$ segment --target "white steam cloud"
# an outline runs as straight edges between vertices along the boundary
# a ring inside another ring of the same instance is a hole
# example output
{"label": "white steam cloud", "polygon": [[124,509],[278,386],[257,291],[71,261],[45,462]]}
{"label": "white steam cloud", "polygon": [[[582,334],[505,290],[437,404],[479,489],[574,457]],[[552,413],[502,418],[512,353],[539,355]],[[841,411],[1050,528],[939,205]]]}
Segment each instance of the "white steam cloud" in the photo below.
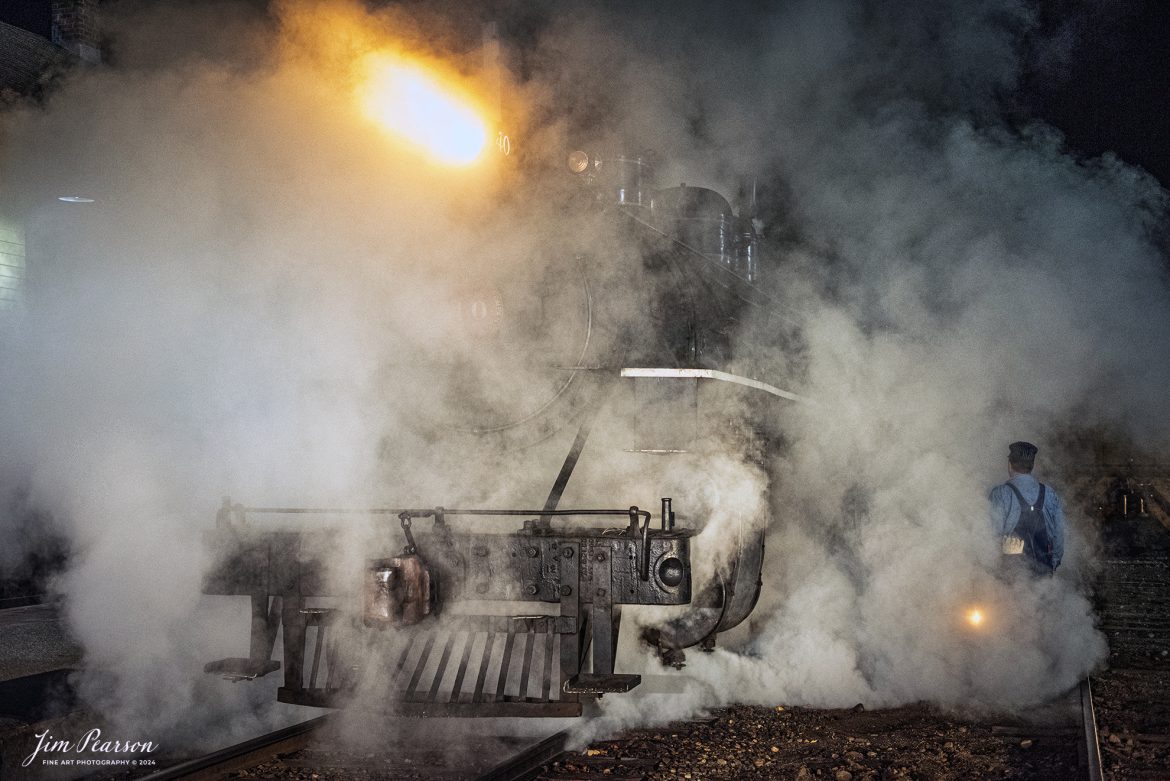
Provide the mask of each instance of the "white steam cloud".
{"label": "white steam cloud", "polygon": [[[685,512],[712,522],[695,544],[705,570],[716,567],[730,524],[768,525],[764,598],[730,650],[688,655],[688,693],[670,700],[669,715],[731,701],[885,705],[925,698],[950,705],[1023,706],[1059,694],[1103,659],[1105,647],[1083,593],[1093,537],[1066,494],[1072,539],[1059,576],[1014,592],[992,577],[997,552],[986,523],[985,491],[1002,478],[1007,442],[1023,438],[1040,444],[1039,477],[1061,489],[1057,441],[1079,425],[1111,426],[1165,440],[1164,367],[1152,363],[1167,335],[1165,264],[1150,236],[1162,223],[1165,194],[1153,179],[1112,159],[1075,161],[1044,125],[1015,130],[997,118],[998,102],[1019,79],[1031,17],[1023,2],[989,4],[793,2],[746,17],[698,6],[691,13],[551,5],[528,18],[526,81],[510,85],[537,153],[558,151],[571,126],[660,151],[663,176],[733,194],[758,176],[764,229],[786,248],[765,281],[800,337],[747,321],[735,350],[811,403],[776,407],[786,447],[763,467],[733,449],[710,460],[681,459],[617,481],[613,469],[642,462],[603,457],[604,429],[587,448],[565,506],[688,495]],[[469,464],[461,437],[444,437],[423,420],[458,419],[479,405],[540,403],[549,387],[491,396],[493,359],[438,314],[488,270],[508,280],[553,240],[559,216],[541,192],[520,197],[486,176],[435,169],[359,118],[345,62],[385,44],[447,59],[456,72],[480,78],[477,60],[437,16],[306,0],[279,4],[271,17],[224,3],[213,17],[235,45],[200,43],[207,12],[125,6],[111,19],[121,65],[78,73],[44,106],[5,118],[4,211],[24,218],[31,268],[26,316],[3,343],[0,412],[5,473],[19,474],[70,541],[71,567],[58,584],[93,671],[86,692],[115,718],[177,733],[204,732],[272,693],[198,683],[202,662],[243,651],[245,617],[200,599],[200,539],[223,493],[285,505],[539,505],[566,449],[556,444]],[[973,639],[953,625],[969,600],[996,605],[995,630]],[[637,717],[638,695],[608,698],[601,730]],[[653,668],[627,628],[619,666]],[[96,203],[79,209],[52,200],[66,193],[91,194]],[[423,367],[440,352],[459,372]]]}

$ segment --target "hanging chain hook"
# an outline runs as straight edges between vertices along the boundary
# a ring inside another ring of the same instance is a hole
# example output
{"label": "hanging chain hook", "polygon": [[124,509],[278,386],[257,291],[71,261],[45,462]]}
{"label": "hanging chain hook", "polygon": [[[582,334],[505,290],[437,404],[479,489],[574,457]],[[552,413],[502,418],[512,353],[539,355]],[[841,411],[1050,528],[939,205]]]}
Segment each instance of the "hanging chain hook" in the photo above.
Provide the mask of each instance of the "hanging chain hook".
{"label": "hanging chain hook", "polygon": [[404,512],[399,515],[401,525],[407,544],[404,550],[404,555],[411,555],[416,553],[416,544],[411,531],[412,524],[409,512]]}

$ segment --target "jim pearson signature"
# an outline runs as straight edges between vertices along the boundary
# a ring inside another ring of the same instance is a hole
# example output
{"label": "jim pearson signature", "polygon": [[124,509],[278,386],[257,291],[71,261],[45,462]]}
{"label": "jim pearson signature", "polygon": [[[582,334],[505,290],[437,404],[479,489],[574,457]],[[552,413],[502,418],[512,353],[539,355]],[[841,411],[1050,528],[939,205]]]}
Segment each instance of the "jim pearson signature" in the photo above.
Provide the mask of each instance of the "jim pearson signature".
{"label": "jim pearson signature", "polygon": [[74,741],[58,739],[49,734],[48,730],[33,735],[38,739],[38,744],[31,754],[22,762],[22,767],[29,767],[38,756],[69,754],[97,753],[106,754],[140,754],[155,752],[160,747],[150,741],[125,741],[104,739],[100,729],[94,727],[84,734],[80,740]]}

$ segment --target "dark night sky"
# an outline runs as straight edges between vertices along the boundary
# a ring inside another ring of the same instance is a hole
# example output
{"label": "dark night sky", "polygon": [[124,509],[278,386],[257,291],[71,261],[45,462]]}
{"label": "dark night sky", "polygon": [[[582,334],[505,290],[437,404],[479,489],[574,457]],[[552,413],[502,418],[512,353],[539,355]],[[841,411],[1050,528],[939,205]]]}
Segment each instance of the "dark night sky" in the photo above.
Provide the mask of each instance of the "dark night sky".
{"label": "dark night sky", "polygon": [[51,25],[51,0],[0,0],[0,21],[31,31],[46,38],[50,37]]}
{"label": "dark night sky", "polygon": [[1092,4],[1099,10],[1088,14],[1074,36],[1067,68],[1035,68],[1025,77],[1022,101],[1034,113],[1062,130],[1071,149],[1092,157],[1111,150],[1127,162],[1143,167],[1166,185],[1170,185],[1170,44],[1170,4],[1161,0],[1088,4],[1074,1],[1044,3],[1041,32],[1050,35],[1076,10]]}

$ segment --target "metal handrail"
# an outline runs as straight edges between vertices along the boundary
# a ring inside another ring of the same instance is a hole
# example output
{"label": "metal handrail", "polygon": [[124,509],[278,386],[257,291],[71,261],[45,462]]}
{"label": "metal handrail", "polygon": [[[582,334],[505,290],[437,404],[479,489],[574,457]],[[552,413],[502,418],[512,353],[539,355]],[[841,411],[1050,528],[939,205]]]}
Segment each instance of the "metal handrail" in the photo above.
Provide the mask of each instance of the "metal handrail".
{"label": "metal handrail", "polygon": [[[409,509],[381,508],[301,508],[279,507],[252,507],[232,506],[232,510],[239,513],[270,514],[368,515],[391,515],[397,517],[425,518],[438,515],[447,516],[457,515],[468,516],[617,516],[629,517],[631,509],[567,509],[563,510],[519,509],[500,510],[492,509],[449,509],[445,508]],[[636,510],[638,517],[648,519],[652,516],[648,510]]]}

